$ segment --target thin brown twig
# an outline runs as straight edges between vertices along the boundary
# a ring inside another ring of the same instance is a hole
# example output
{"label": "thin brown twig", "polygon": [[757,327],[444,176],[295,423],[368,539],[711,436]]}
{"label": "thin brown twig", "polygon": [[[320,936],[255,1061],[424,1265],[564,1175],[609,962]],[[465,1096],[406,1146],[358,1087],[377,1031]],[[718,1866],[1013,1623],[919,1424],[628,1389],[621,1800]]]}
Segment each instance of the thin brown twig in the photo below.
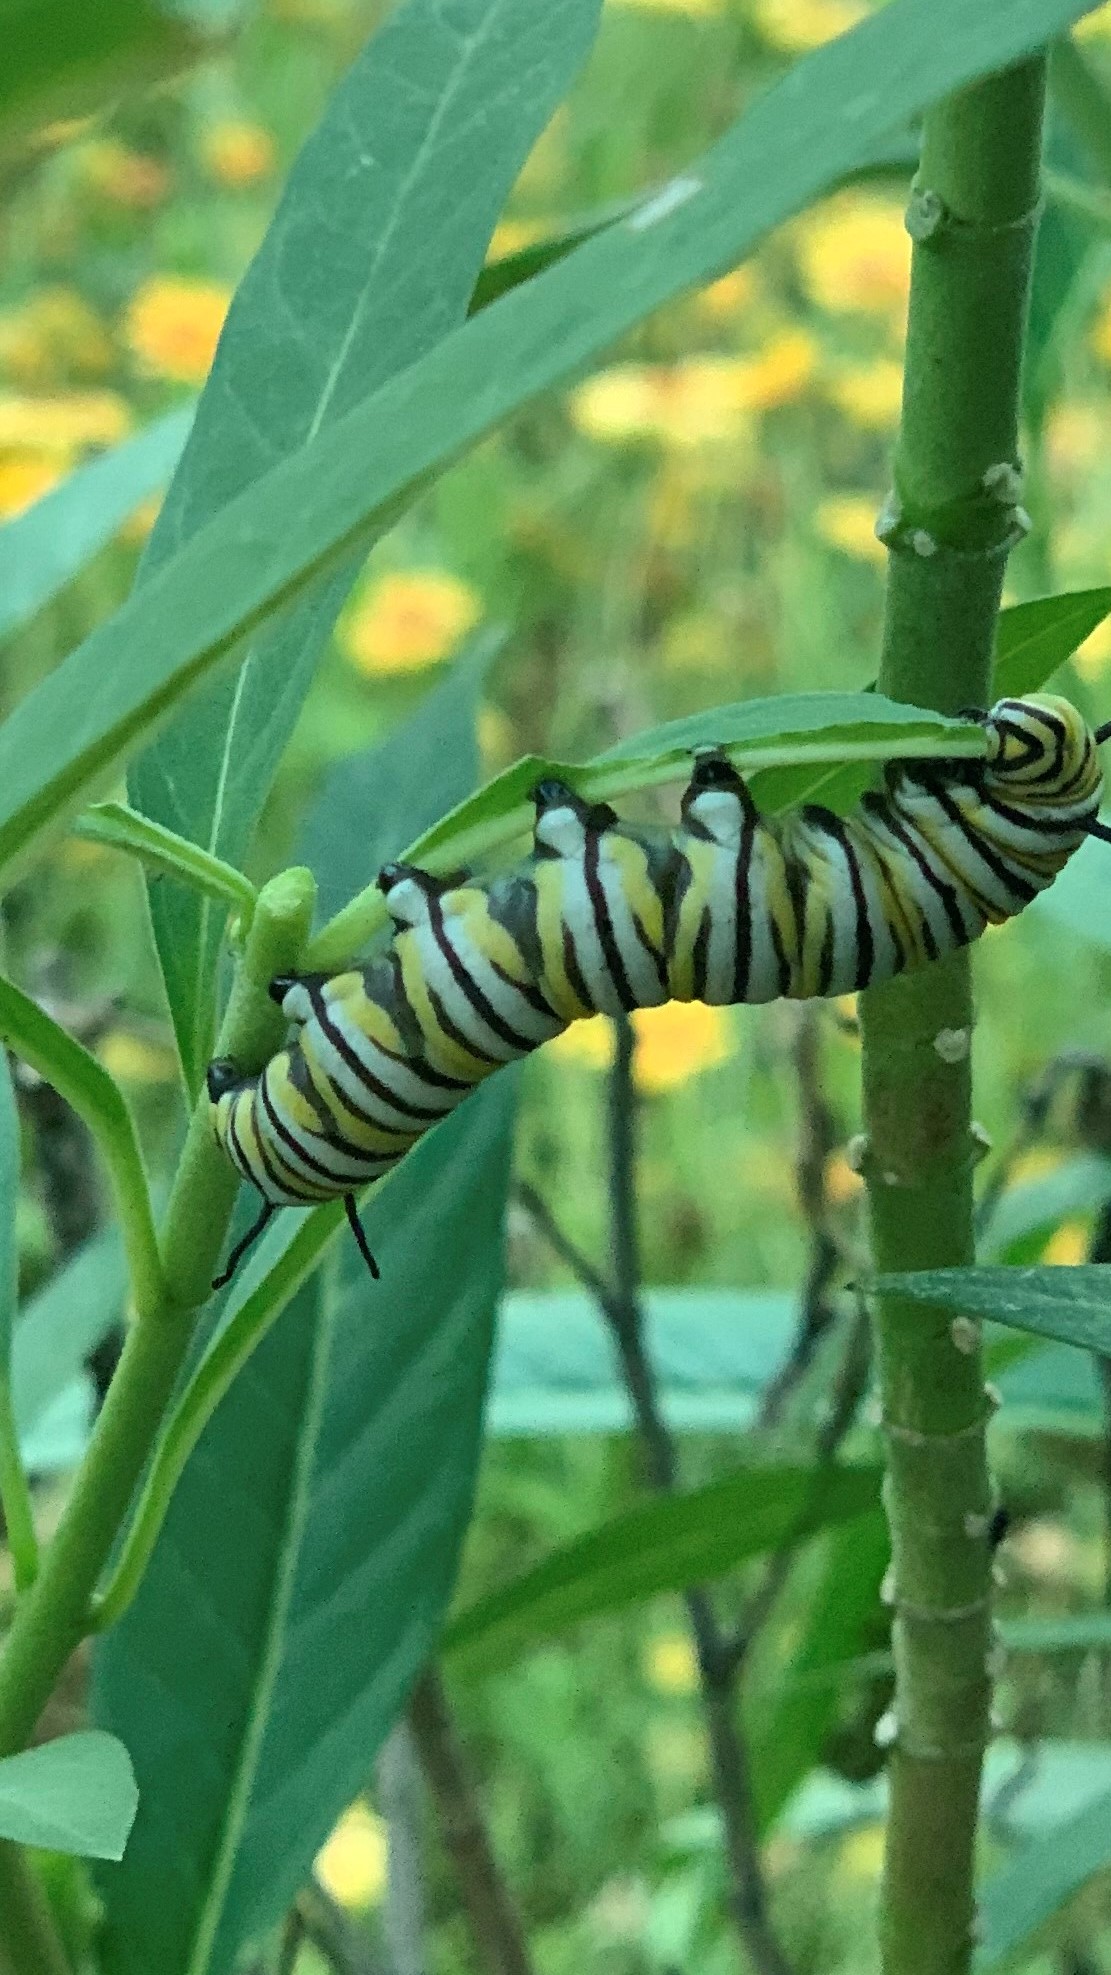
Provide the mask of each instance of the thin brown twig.
{"label": "thin brown twig", "polygon": [[438,1671],[430,1666],[418,1681],[409,1702],[408,1721],[425,1778],[437,1810],[440,1836],[454,1868],[477,1959],[488,1975],[534,1975],[523,1927],[495,1857],[472,1779],[461,1747],[449,1703]]}

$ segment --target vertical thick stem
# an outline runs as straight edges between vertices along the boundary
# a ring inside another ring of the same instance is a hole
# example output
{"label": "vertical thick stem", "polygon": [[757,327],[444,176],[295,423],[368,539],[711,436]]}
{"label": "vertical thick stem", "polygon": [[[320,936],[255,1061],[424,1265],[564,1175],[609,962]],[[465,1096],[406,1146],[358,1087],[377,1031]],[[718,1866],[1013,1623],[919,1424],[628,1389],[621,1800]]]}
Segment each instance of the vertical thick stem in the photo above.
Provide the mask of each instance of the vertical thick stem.
{"label": "vertical thick stem", "polygon": [[[907,226],[915,239],[903,418],[896,463],[896,494],[885,535],[892,550],[880,685],[890,696],[950,712],[988,702],[993,633],[1007,552],[1023,531],[1017,439],[1022,351],[1038,201],[1044,62],[1035,59],[958,94],[930,112]],[[883,1950],[887,1975],[963,1975],[973,1940],[973,1859],[981,1765],[989,1725],[990,1555],[986,1524],[991,1495],[983,1435],[987,1406],[976,1328],[964,1320],[885,1296],[877,1306],[876,1331],[888,1456],[886,1495],[891,1532],[897,1695],[883,1917]],[[972,1012],[969,959],[962,956],[864,995],[861,1005],[873,1247],[878,1272],[965,1264],[973,1258],[970,1044]]]}
{"label": "vertical thick stem", "polygon": [[71,1975],[69,1961],[55,1931],[44,1894],[25,1854],[14,1844],[0,1841],[0,1896],[3,1918],[0,1927],[0,1975]]}

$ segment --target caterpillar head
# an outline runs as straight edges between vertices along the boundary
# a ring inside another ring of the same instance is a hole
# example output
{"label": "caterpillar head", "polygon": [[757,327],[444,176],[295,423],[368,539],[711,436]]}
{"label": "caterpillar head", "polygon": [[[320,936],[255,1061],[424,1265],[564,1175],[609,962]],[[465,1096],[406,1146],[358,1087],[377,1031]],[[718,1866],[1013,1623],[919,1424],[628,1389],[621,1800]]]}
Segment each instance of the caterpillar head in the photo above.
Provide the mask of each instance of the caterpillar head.
{"label": "caterpillar head", "polygon": [[534,843],[538,855],[574,857],[583,855],[589,834],[598,834],[617,823],[617,814],[607,803],[589,803],[557,778],[549,777],[538,782],[529,793],[536,808]]}
{"label": "caterpillar head", "polygon": [[1068,701],[1055,695],[1042,694],[998,701],[984,722],[988,741],[987,767],[991,777],[1028,798],[1051,800],[1066,794],[1071,805],[1098,796],[1102,779],[1095,738],[1084,719]]}
{"label": "caterpillar head", "polygon": [[231,1059],[222,1058],[211,1061],[206,1069],[206,1087],[211,1104],[217,1105],[220,1099],[241,1087],[249,1080]]}

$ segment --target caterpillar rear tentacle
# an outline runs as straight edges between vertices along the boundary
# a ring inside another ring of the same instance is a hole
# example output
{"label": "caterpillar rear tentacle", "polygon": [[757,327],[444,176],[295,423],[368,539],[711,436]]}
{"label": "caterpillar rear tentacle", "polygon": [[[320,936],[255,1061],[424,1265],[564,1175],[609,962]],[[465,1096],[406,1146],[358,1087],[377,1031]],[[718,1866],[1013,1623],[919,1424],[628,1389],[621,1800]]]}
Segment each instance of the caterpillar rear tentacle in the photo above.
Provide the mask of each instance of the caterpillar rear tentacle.
{"label": "caterpillar rear tentacle", "polygon": [[1067,701],[1037,694],[967,714],[986,728],[986,758],[890,764],[883,789],[868,793],[847,817],[812,804],[782,816],[761,816],[743,778],[720,748],[699,749],[674,831],[622,824],[608,804],[588,800],[554,777],[536,784],[533,849],[516,871],[483,882],[462,871],[441,877],[404,863],[386,864],[378,878],[394,928],[386,951],[338,975],[280,976],[269,989],[291,1023],[291,1037],[255,1077],[222,1059],[209,1066],[208,1087],[216,1136],[237,1169],[262,1194],[263,1212],[217,1282],[223,1283],[276,1208],[342,1197],[362,1255],[378,1275],[354,1206],[356,1191],[394,1166],[422,1134],[499,1066],[527,1054],[578,1018],[689,999],[721,1004],[838,996],[932,962],[1015,914],[1052,880],[1088,833],[1111,839],[1097,813],[1103,784],[1097,746],[1111,736],[1111,723],[1092,731]]}

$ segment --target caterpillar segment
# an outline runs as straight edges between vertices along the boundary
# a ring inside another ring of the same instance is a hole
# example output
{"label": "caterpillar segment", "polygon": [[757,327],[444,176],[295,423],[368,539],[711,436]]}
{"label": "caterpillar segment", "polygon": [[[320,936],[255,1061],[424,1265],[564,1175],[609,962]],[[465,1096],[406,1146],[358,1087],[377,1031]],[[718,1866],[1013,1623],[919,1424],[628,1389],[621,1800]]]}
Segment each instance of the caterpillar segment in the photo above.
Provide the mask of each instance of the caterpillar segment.
{"label": "caterpillar segment", "polygon": [[536,785],[533,849],[518,869],[485,882],[463,871],[443,878],[402,862],[385,865],[379,879],[393,928],[387,950],[336,975],[283,976],[270,989],[291,1026],[287,1042],[254,1077],[221,1058],[207,1072],[213,1127],[226,1156],[263,1199],[259,1221],[233,1252],[221,1283],[277,1208],[341,1197],[367,1264],[377,1273],[355,1210],[355,1193],[397,1163],[417,1139],[498,1068],[529,1053],[577,1019],[692,999],[722,1005],[842,995],[930,963],[1017,913],[1054,878],[1087,835],[1111,836],[1097,817],[1103,784],[1098,751],[1111,725],[1091,730],[1068,701],[1034,694],[970,716],[986,728],[986,759],[889,763],[883,782],[844,817],[814,804],[774,817],[761,815],[744,780],[719,748],[698,751],[675,829],[635,827],[553,778]]}

